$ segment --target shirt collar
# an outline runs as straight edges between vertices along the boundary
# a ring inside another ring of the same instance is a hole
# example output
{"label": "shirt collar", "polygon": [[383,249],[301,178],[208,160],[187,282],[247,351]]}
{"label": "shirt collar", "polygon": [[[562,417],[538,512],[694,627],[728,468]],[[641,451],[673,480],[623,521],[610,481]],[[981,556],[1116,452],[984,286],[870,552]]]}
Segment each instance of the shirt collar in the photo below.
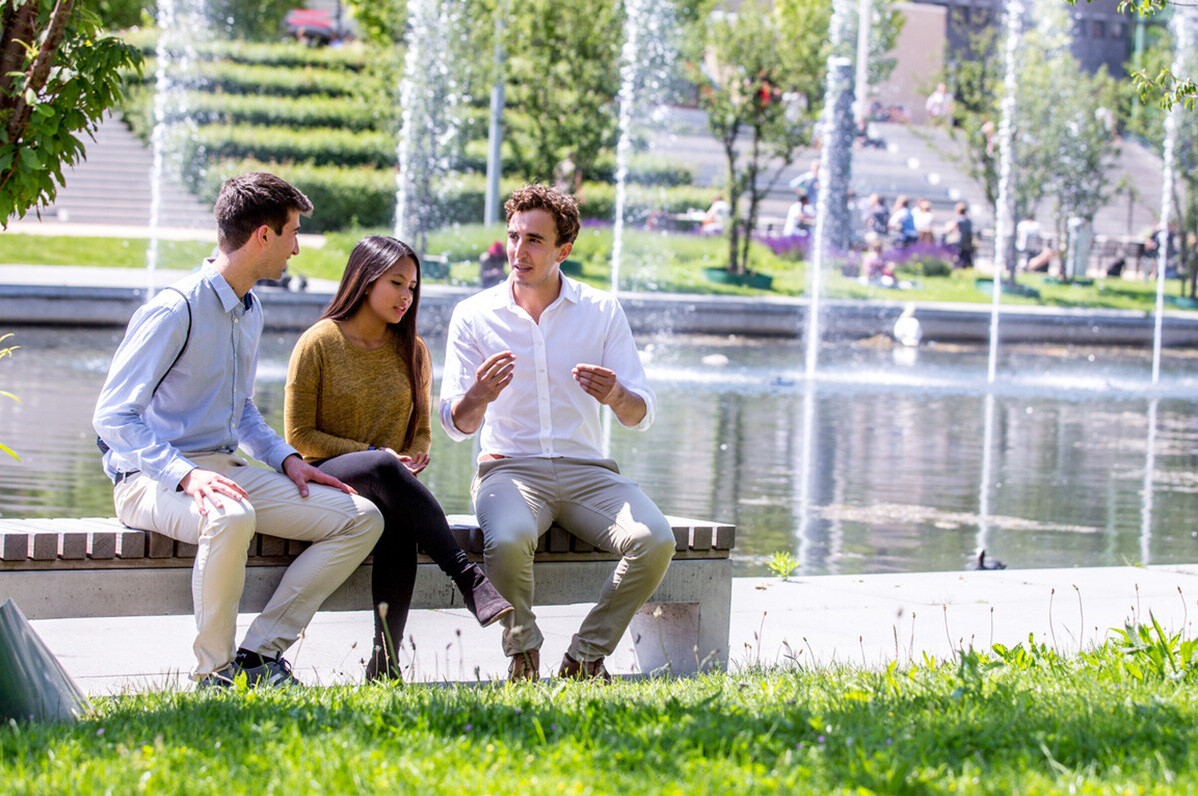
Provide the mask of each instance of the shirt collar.
{"label": "shirt collar", "polygon": [[214,268],[212,259],[205,259],[202,270],[204,279],[210,284],[222,305],[223,309],[226,313],[233,311],[240,304],[245,304],[237,296],[233,289],[222,275]]}
{"label": "shirt collar", "polygon": [[[514,299],[514,281],[510,278],[496,287],[492,305],[494,309],[505,308],[514,312],[519,308]],[[553,307],[564,300],[577,305],[581,296],[581,283],[562,274],[561,278],[562,282],[561,290],[557,299],[548,306]]]}

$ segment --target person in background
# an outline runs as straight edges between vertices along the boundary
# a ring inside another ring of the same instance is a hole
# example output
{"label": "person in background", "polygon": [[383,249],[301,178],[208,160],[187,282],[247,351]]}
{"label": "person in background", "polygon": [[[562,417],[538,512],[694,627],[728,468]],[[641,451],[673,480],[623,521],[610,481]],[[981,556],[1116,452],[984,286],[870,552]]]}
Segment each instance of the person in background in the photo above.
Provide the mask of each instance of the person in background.
{"label": "person in background", "polygon": [[[305,462],[263,419],[252,396],[264,312],[250,288],[261,278],[279,279],[289,257],[298,252],[299,216],[311,212],[312,204],[299,190],[272,174],[251,173],[224,182],[215,204],[219,252],[173,289],[161,291],[135,313],[115,354],[93,416],[107,475],[113,480],[116,515],[130,528],[150,530],[198,547],[191,580],[197,631],[194,649],[198,661],[193,676],[200,688],[226,688],[243,676],[249,685],[298,685],[282,654],[295,642],[321,604],[365,558],[383,531],[379,510],[340,481]],[[255,532],[312,543],[290,566],[262,612],[251,624],[239,649],[233,644],[249,546]],[[241,446],[271,469],[255,468],[234,453]]]}
{"label": "person in background", "polygon": [[387,236],[370,236],[360,240],[351,253],[337,291],[320,319],[301,336],[291,356],[285,394],[285,432],[288,442],[319,470],[348,484],[377,505],[384,519],[383,534],[374,547],[371,588],[376,632],[366,670],[367,680],[400,678],[396,652],[402,640],[416,579],[419,546],[459,588],[466,606],[485,627],[513,609],[476,565],[470,562],[453,537],[440,504],[416,476],[429,464],[432,366],[428,349],[416,332],[420,287],[420,259],[404,242]]}
{"label": "person in background", "polygon": [[706,235],[717,235],[722,234],[731,214],[731,206],[720,194],[716,194],[710,206],[704,214],[700,223],[700,231]]}
{"label": "person in background", "polygon": [[940,82],[928,97],[925,103],[925,111],[931,124],[939,124],[951,121],[953,98],[945,83]]}
{"label": "person in background", "polygon": [[927,199],[921,197],[917,201],[912,211],[912,219],[915,229],[917,242],[922,244],[933,245],[935,241],[935,217],[931,202]]}
{"label": "person in background", "polygon": [[815,211],[806,193],[799,192],[794,203],[789,206],[782,233],[784,237],[808,234],[815,221]]}
{"label": "person in background", "polygon": [[901,195],[896,198],[893,211],[888,222],[888,228],[895,244],[904,247],[909,246],[915,242],[917,238],[913,213],[909,205],[910,201],[906,195]]}
{"label": "person in background", "polygon": [[452,439],[464,440],[481,431],[478,469],[472,488],[475,511],[484,537],[487,572],[516,610],[504,618],[503,649],[510,659],[508,679],[538,679],[543,636],[533,611],[534,578],[533,559],[538,539],[555,522],[597,548],[615,551],[621,556],[563,657],[559,677],[611,680],[604,664],[635,615],[661,582],[674,555],[674,532],[661,511],[604,453],[601,409],[607,405],[623,427],[647,429],[655,418],[656,398],[649,386],[623,310],[612,296],[566,277],[559,270],[579,232],[578,209],[572,198],[545,186],[529,185],[514,192],[505,204],[511,274],[506,282],[460,301],[450,321],[440,403],[441,426]]}
{"label": "person in background", "polygon": [[480,257],[480,286],[485,289],[501,282],[506,278],[506,265],[507,261],[502,242],[496,240]]}
{"label": "person in background", "polygon": [[947,223],[944,232],[944,239],[955,247],[954,267],[960,269],[973,267],[974,246],[973,223],[968,214],[968,204],[964,202],[959,202],[955,205],[953,218]]}

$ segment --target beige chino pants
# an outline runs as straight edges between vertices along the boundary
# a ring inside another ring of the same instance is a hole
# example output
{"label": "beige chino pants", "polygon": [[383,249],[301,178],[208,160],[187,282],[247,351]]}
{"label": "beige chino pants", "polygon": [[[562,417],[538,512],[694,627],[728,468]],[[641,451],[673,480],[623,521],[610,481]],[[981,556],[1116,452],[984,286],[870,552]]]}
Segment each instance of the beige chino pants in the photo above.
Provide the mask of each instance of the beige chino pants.
{"label": "beige chino pants", "polygon": [[248,548],[254,532],[312,543],[289,567],[266,607],[250,626],[241,647],[273,658],[290,648],[322,603],[372,551],[382,529],[382,518],[375,506],[364,498],[312,483],[307,498],[300,497],[296,484],[283,474],[253,466],[231,453],[186,454],[198,467],[226,475],[249,493],[246,502],[222,495],[222,509],[209,504],[207,516],[200,515],[194,499],[180,490],[164,488],[145,475],[134,475],[118,484],[113,491],[117,517],[130,528],[151,530],[198,547],[192,574],[192,590],[197,632],[194,648],[197,659],[194,679],[222,669],[234,660],[237,610],[243,589]]}
{"label": "beige chino pants", "polygon": [[532,608],[534,596],[533,557],[539,538],[555,522],[590,544],[622,555],[567,650],[575,660],[591,661],[611,654],[636,613],[658,587],[676,550],[671,524],[634,481],[620,475],[613,460],[503,458],[481,463],[472,485],[473,504],[485,540],[484,555],[488,577],[516,609],[504,618],[503,649],[508,656],[540,647],[544,640]]}

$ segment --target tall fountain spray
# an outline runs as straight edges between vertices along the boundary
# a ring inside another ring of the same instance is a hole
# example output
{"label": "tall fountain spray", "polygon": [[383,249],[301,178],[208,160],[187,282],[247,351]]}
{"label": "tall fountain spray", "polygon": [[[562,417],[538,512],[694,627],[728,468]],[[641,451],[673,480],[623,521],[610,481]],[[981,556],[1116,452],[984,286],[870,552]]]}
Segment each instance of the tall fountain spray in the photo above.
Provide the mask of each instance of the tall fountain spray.
{"label": "tall fountain spray", "polygon": [[457,78],[454,54],[460,50],[466,16],[464,0],[408,0],[407,49],[400,89],[402,120],[397,151],[395,236],[409,243],[422,256],[427,249],[427,235],[437,224],[441,210],[438,199],[441,182],[451,169],[461,125],[459,109],[467,101],[461,81]]}
{"label": "tall fountain spray", "polygon": [[624,40],[621,53],[617,156],[616,185],[611,273],[611,293],[618,296],[623,256],[623,239],[627,201],[627,182],[637,123],[660,117],[664,109],[664,100],[669,71],[674,59],[675,49],[673,45],[674,17],[671,0],[625,0]]}
{"label": "tall fountain spray", "polygon": [[[1163,177],[1161,207],[1158,233],[1158,257],[1154,344],[1152,368],[1152,381],[1154,385],[1159,382],[1163,324],[1164,292],[1169,250],[1169,229],[1175,212],[1173,199],[1176,163],[1175,153],[1182,106],[1175,103],[1166,117],[1163,151]],[[1187,51],[1190,45],[1190,26],[1188,8],[1175,6],[1170,26],[1174,41],[1173,75],[1187,75]]]}
{"label": "tall fountain spray", "polygon": [[146,300],[154,295],[159,253],[160,225],[164,183],[167,178],[167,164],[178,150],[177,145],[181,135],[186,135],[192,122],[187,111],[186,90],[196,85],[194,65],[198,58],[196,46],[210,38],[206,0],[159,0],[156,15],[159,33],[156,49],[154,112],[154,127],[151,135],[152,167],[150,179],[151,196],[148,243],[146,255],[147,281]]}
{"label": "tall fountain spray", "polygon": [[805,570],[810,558],[812,512],[811,499],[816,453],[816,373],[819,355],[822,272],[831,249],[838,243],[841,251],[848,250],[843,238],[848,232],[847,191],[851,167],[853,98],[852,62],[843,52],[852,11],[852,0],[834,0],[829,27],[830,54],[827,63],[825,105],[820,120],[820,175],[810,270],[806,342],[804,394],[801,423],[803,442],[797,449],[800,453],[797,516],[798,557],[800,570]]}
{"label": "tall fountain spray", "polygon": [[1006,31],[1004,65],[1004,78],[998,134],[999,138],[999,180],[994,239],[993,276],[988,374],[988,382],[992,384],[996,378],[1002,281],[1008,268],[1013,268],[1015,222],[1015,138],[1018,80],[1018,55],[1025,11],[1022,0],[1006,0]]}
{"label": "tall fountain spray", "polygon": [[845,237],[849,230],[846,198],[851,166],[852,142],[852,61],[844,55],[845,40],[852,12],[851,0],[834,0],[829,29],[830,53],[827,63],[824,107],[820,120],[820,180],[816,210],[809,283],[810,292],[807,321],[805,374],[809,381],[814,378],[818,360],[823,272],[833,246],[845,251]]}

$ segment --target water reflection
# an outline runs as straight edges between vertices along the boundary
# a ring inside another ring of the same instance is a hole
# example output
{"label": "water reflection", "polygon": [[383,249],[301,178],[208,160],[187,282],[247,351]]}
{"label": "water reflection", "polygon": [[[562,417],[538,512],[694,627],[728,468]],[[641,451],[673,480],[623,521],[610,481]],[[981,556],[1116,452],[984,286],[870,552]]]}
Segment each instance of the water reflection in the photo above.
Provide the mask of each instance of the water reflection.
{"label": "water reflection", "polygon": [[[963,569],[975,560],[978,544],[1013,567],[1193,562],[1197,543],[1191,527],[1198,508],[1194,356],[1166,351],[1161,384],[1151,385],[1149,352],[1005,346],[998,384],[986,385],[987,352],[981,348],[939,346],[921,349],[911,362],[880,343],[825,345],[816,381],[802,377],[802,344],[797,341],[676,338],[641,342],[660,401],[658,422],[646,435],[614,428],[611,453],[668,513],[713,518],[740,526],[735,563],[739,574],[765,573],[764,561],[775,551],[790,550],[799,560],[802,574]],[[100,469],[89,417],[120,332],[19,329],[14,341],[24,347],[0,367],[1,387],[20,396],[22,403],[0,402],[0,438],[21,454],[23,463],[0,463],[0,516],[109,516],[112,492]],[[474,452],[471,444],[452,444],[438,429],[426,481],[450,512],[469,512],[468,489]],[[283,382],[294,335],[271,335],[263,342],[258,401],[269,422],[281,429]],[[727,356],[728,365],[702,364],[714,352]],[[439,362],[444,341],[429,340]]]}

